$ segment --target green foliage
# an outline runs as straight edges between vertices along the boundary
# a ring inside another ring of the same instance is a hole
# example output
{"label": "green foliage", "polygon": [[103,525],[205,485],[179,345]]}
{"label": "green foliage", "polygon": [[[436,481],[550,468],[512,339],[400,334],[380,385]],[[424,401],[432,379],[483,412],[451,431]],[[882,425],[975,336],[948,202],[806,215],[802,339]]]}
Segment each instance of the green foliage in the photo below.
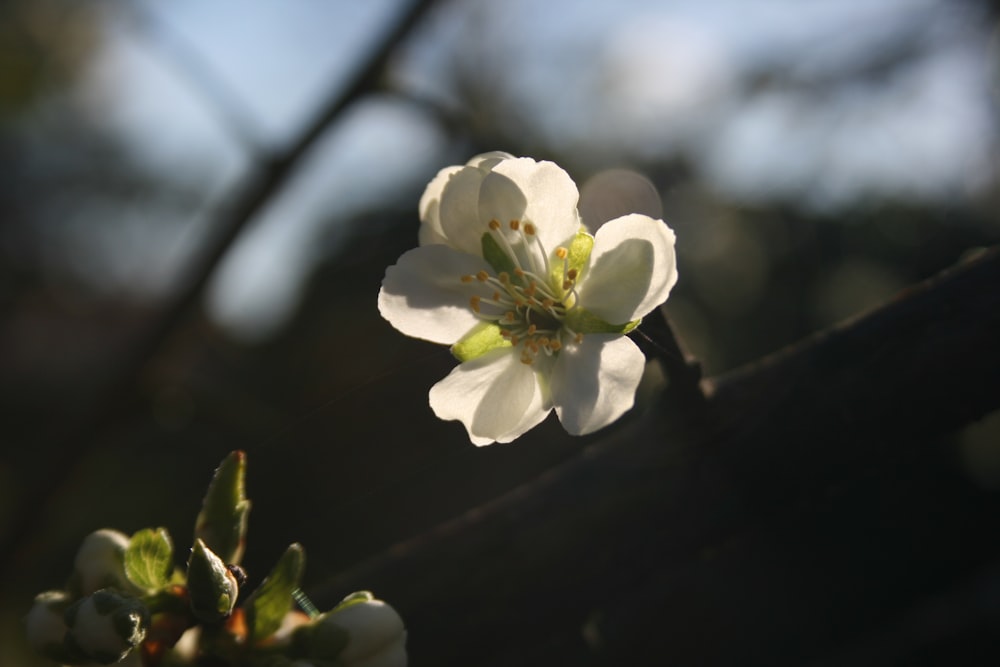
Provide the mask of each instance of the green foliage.
{"label": "green foliage", "polygon": [[482,322],[475,327],[460,340],[452,346],[451,352],[459,361],[464,362],[477,358],[494,349],[511,346],[511,341],[507,338],[503,337],[501,333],[502,329],[498,324],[489,322]]}
{"label": "green foliage", "polygon": [[271,635],[279,628],[284,617],[291,608],[294,591],[298,588],[304,567],[305,559],[304,551],[298,543],[289,546],[267,577],[254,592],[244,605],[249,633],[251,639],[262,639]]}
{"label": "green foliage", "polygon": [[245,481],[246,459],[245,453],[241,451],[234,451],[223,461],[215,472],[203,502],[202,509],[196,520],[195,531],[195,540],[199,539],[225,562],[231,564],[239,564],[244,551],[250,502],[246,497],[244,489]]}
{"label": "green foliage", "polygon": [[481,241],[482,251],[483,256],[498,275],[502,272],[513,274],[515,267],[514,261],[500,245],[493,236],[488,232],[483,234]]}
{"label": "green foliage", "polygon": [[221,558],[205,545],[202,540],[196,539],[192,551],[187,573],[187,584],[190,597],[192,613],[200,620],[206,622],[214,622],[229,616],[233,609],[238,592],[238,585],[235,578]]}
{"label": "green foliage", "polygon": [[148,592],[159,590],[169,583],[173,567],[173,545],[166,528],[140,530],[132,536],[124,557],[124,566],[126,575],[133,584]]}
{"label": "green foliage", "polygon": [[641,323],[641,319],[636,320],[622,324],[611,324],[583,308],[577,307],[567,313],[565,324],[569,329],[578,333],[615,333],[626,334],[632,331]]}

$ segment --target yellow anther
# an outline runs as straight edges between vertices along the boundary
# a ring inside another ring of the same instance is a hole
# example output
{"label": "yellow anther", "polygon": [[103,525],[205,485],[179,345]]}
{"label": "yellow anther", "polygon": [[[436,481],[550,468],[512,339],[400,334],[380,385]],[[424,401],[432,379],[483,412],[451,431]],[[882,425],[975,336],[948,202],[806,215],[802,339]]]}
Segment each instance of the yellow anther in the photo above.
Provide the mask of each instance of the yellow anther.
{"label": "yellow anther", "polygon": [[555,303],[552,299],[546,298],[541,303],[542,307],[546,309],[551,309],[555,304]]}
{"label": "yellow anther", "polygon": [[475,276],[469,275],[462,275],[460,280],[464,283],[468,283],[473,281],[474,277]]}
{"label": "yellow anther", "polygon": [[561,349],[561,342],[558,340],[552,340],[549,344],[549,349],[555,353]]}
{"label": "yellow anther", "polygon": [[486,282],[489,278],[489,274],[484,270],[480,270],[476,275],[476,278],[481,282]]}
{"label": "yellow anther", "polygon": [[516,314],[512,311],[507,311],[504,315],[504,320],[509,323],[513,323],[516,319]]}
{"label": "yellow anther", "polygon": [[480,302],[481,298],[477,295],[473,295],[470,299],[470,307],[474,312],[479,313],[480,311]]}
{"label": "yellow anther", "polygon": [[520,221],[515,219],[511,220],[510,219],[509,225],[511,229],[512,230],[516,231],[518,230],[520,225]]}
{"label": "yellow anther", "polygon": [[537,339],[538,344],[543,347],[549,347],[550,341],[549,337],[542,336]]}
{"label": "yellow anther", "polygon": [[574,268],[570,268],[566,273],[567,277],[570,281],[575,281],[578,275],[578,270]]}
{"label": "yellow anther", "polygon": [[499,300],[501,295],[499,291],[495,291],[492,295],[492,300],[497,301]]}
{"label": "yellow anther", "polygon": [[519,360],[524,364],[529,365],[533,364],[534,358],[526,352],[523,352]]}
{"label": "yellow anther", "polygon": [[528,288],[524,290],[524,294],[529,297],[534,296],[537,290],[537,284],[533,281],[529,284]]}
{"label": "yellow anther", "polygon": [[502,328],[500,332],[502,337],[507,338],[511,337],[511,335],[510,331]]}
{"label": "yellow anther", "polygon": [[524,230],[527,235],[535,235],[536,231],[535,226],[531,223],[525,223]]}
{"label": "yellow anther", "polygon": [[517,277],[523,277],[525,274],[523,270],[519,267],[518,267],[514,269],[514,272]]}
{"label": "yellow anther", "polygon": [[494,231],[499,230],[501,225],[500,224],[498,220],[494,219],[488,223],[489,228]]}
{"label": "yellow anther", "polygon": [[562,286],[563,290],[567,290],[571,288],[573,286],[573,282],[569,280],[564,280],[562,284]]}
{"label": "yellow anther", "polygon": [[536,333],[537,329],[537,327],[535,324],[531,324],[528,328],[527,333],[528,336],[532,336]]}
{"label": "yellow anther", "polygon": [[563,247],[559,247],[555,249],[555,254],[557,258],[564,260],[568,257],[568,250]]}
{"label": "yellow anther", "polygon": [[498,276],[499,281],[504,285],[509,284],[510,280],[510,275],[506,272],[500,272]]}

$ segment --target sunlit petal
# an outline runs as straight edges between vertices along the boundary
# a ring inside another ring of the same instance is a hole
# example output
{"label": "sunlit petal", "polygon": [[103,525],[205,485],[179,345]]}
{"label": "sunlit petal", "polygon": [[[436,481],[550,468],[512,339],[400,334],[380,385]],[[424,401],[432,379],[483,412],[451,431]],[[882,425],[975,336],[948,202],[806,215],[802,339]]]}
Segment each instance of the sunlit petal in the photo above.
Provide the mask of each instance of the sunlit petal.
{"label": "sunlit petal", "polygon": [[644,355],[630,339],[616,334],[591,334],[583,337],[582,343],[568,345],[562,349],[553,367],[550,382],[553,405],[564,428],[573,435],[585,435],[612,423],[633,406],[635,393],[642,375],[645,362]]}
{"label": "sunlit petal", "polygon": [[483,181],[479,197],[479,215],[481,221],[486,222],[495,219],[506,225],[510,220],[529,221],[535,225],[539,238],[549,253],[575,235],[581,225],[577,209],[579,194],[575,184],[566,172],[552,162],[537,162],[529,158],[515,158],[497,163]]}
{"label": "sunlit petal", "polygon": [[469,299],[478,287],[476,282],[468,283],[462,281],[462,276],[473,275],[489,266],[481,258],[456,251],[445,245],[429,245],[412,249],[401,256],[397,264],[388,268],[378,298],[378,305],[381,315],[404,334],[438,343],[453,344],[480,321],[470,308]]}
{"label": "sunlit petal", "polygon": [[458,166],[451,166],[440,170],[426,188],[419,202],[419,213],[421,224],[419,231],[419,241],[421,245],[428,245],[434,243],[446,243],[447,239],[441,226],[439,211],[441,195],[445,186],[453,174],[462,168]]}
{"label": "sunlit petal", "polygon": [[481,239],[487,228],[485,223],[481,223],[479,215],[479,202],[481,186],[484,178],[489,172],[476,167],[465,166],[452,173],[443,188],[439,208],[439,217],[443,235],[453,248],[475,255],[481,255]]}
{"label": "sunlit petal", "polygon": [[639,214],[633,214],[607,222],[597,232],[588,267],[583,276],[578,290],[581,304],[589,311],[612,324],[621,324],[640,318],[665,301],[677,279],[674,233],[664,222]]}
{"label": "sunlit petal", "polygon": [[517,353],[508,348],[496,350],[459,366],[430,390],[430,406],[440,419],[461,421],[466,428],[471,441],[480,447],[496,441],[508,442],[518,437],[544,419],[551,408],[532,366],[521,363]]}

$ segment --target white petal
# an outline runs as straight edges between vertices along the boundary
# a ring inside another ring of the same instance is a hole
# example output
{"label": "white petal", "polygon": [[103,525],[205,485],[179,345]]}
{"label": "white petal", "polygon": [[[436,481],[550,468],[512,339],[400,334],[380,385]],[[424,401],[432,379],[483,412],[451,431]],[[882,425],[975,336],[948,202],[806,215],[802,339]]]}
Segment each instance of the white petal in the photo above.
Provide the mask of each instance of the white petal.
{"label": "white petal", "polygon": [[439,216],[443,235],[452,247],[470,254],[481,255],[481,236],[488,231],[486,224],[479,219],[479,201],[481,186],[484,178],[489,172],[476,167],[465,166],[452,173],[443,188],[440,201]]}
{"label": "white petal", "polygon": [[419,214],[421,222],[419,233],[420,245],[428,245],[432,243],[446,243],[447,241],[441,226],[439,211],[442,192],[452,174],[460,170],[461,166],[450,166],[440,170],[427,186],[419,202]]}
{"label": "white petal", "polygon": [[416,248],[403,254],[395,265],[388,268],[378,296],[378,308],[383,317],[404,334],[438,343],[450,344],[455,342],[480,321],[472,311],[469,302],[470,296],[483,288],[479,282],[463,283],[460,277],[490,268],[482,258],[458,252],[444,245],[429,245]]}
{"label": "white petal", "polygon": [[566,172],[552,162],[537,162],[529,158],[514,158],[497,163],[483,180],[479,198],[479,216],[484,225],[494,218],[504,224],[514,219],[533,222],[537,230],[538,235],[548,254],[575,235],[581,224],[577,210],[579,194],[575,184]]}
{"label": "white petal", "polygon": [[495,350],[474,360],[459,365],[445,378],[432,387],[429,398],[432,409],[441,420],[460,420],[465,426],[471,441],[478,446],[487,445],[495,441],[510,442],[543,420],[551,409],[551,404],[532,366],[521,363],[519,352],[508,348]]}
{"label": "white petal", "polygon": [[490,170],[498,163],[503,160],[510,159],[514,159],[514,156],[509,153],[502,151],[491,151],[474,156],[466,164],[470,166],[478,167],[485,170]]}
{"label": "white petal", "polygon": [[677,279],[674,233],[664,222],[640,214],[632,214],[605,223],[597,232],[589,264],[582,277],[579,291],[580,305],[611,324],[623,324],[644,316],[654,308],[665,301]]}
{"label": "white petal", "polygon": [[584,336],[582,342],[569,344],[561,350],[555,362],[550,379],[553,405],[565,430],[574,435],[585,435],[612,423],[633,406],[636,391],[643,372],[645,361],[643,354],[631,340],[618,334],[590,334]]}

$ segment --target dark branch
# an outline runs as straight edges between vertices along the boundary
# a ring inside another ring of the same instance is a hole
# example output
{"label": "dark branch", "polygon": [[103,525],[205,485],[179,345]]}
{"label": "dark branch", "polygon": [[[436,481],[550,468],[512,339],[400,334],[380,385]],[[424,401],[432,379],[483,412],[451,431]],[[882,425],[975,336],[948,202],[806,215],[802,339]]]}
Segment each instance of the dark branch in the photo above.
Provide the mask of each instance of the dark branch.
{"label": "dark branch", "polygon": [[[973,509],[988,516],[997,507],[969,499],[968,481],[941,467],[948,458],[929,438],[958,428],[1000,404],[1000,251],[995,249],[908,290],[881,309],[805,341],[749,367],[711,381],[706,411],[692,414],[667,400],[660,410],[610,434],[569,463],[430,534],[402,544],[331,581],[319,595],[326,603],[355,588],[372,589],[399,608],[408,622],[412,655],[440,664],[762,664],[746,657],[746,650],[770,651],[768,664],[782,664],[774,650],[785,652],[787,665],[821,657],[824,641],[834,651],[846,630],[832,627],[828,617],[858,618],[858,599],[867,613],[905,613],[905,596],[874,593],[870,578],[885,582],[907,571],[901,564],[967,563],[971,569],[990,552],[958,551],[949,543],[948,534],[991,545],[987,536],[957,529],[952,516]],[[933,516],[939,537],[915,553],[910,545],[921,538]],[[866,548],[837,546],[863,540]]]}

